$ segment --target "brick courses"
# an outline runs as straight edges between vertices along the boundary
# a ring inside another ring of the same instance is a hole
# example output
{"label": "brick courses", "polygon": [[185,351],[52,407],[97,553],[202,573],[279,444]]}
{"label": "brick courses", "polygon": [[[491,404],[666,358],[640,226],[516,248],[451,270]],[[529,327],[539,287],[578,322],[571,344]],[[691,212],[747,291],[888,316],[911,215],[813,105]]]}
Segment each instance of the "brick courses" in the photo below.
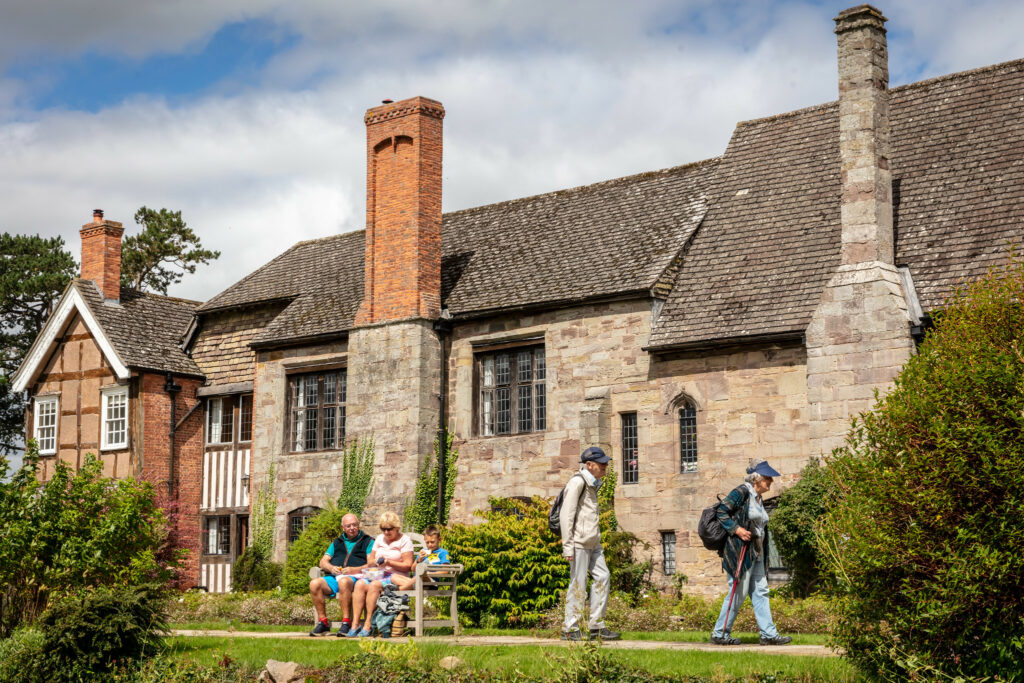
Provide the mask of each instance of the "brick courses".
{"label": "brick courses", "polygon": [[121,257],[121,239],[124,230],[121,223],[104,219],[101,210],[94,213],[94,221],[82,226],[80,233],[82,242],[81,261],[81,275],[83,279],[94,280],[104,298],[116,300],[120,297]]}

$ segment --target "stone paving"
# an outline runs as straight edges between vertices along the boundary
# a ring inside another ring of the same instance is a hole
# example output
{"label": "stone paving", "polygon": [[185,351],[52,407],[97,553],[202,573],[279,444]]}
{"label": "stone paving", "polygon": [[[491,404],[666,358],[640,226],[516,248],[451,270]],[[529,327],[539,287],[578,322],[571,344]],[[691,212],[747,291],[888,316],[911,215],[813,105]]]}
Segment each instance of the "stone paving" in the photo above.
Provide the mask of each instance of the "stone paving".
{"label": "stone paving", "polygon": [[[671,642],[647,640],[622,640],[605,642],[603,646],[614,649],[661,650],[727,652],[756,652],[760,654],[827,657],[838,656],[838,652],[826,646],[812,645],[760,646],[756,644],[746,644],[726,647],[697,642]],[[424,642],[466,646],[520,646],[527,645],[566,646],[571,644],[557,639],[525,636],[426,636],[417,639]],[[172,635],[188,637],[203,636],[241,638],[313,639],[305,632],[261,632],[249,631],[172,629]],[[387,639],[391,642],[402,643],[409,641],[409,636]],[[320,637],[320,640],[338,640],[333,635]]]}

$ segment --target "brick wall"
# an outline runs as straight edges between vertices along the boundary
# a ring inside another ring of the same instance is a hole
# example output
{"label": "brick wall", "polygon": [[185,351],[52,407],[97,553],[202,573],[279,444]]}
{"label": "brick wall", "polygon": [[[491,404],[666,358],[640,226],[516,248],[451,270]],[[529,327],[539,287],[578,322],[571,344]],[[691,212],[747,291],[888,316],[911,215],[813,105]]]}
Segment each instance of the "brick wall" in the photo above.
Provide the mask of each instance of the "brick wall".
{"label": "brick wall", "polygon": [[105,299],[119,299],[121,267],[121,240],[123,232],[122,223],[102,219],[102,214],[97,214],[93,223],[83,225],[80,232],[82,242],[81,265],[81,278],[95,281]]}
{"label": "brick wall", "polygon": [[356,318],[357,325],[416,317],[437,318],[440,313],[442,122],[445,111],[440,103],[426,98],[418,97],[369,109],[365,117],[367,132],[367,193],[365,297]]}

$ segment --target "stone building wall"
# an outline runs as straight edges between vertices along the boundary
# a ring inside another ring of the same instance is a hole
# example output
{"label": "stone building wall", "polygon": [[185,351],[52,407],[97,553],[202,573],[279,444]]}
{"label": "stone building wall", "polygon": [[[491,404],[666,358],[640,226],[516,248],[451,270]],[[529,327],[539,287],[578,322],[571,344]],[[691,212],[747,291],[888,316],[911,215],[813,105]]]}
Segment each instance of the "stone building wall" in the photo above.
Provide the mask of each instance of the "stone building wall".
{"label": "stone building wall", "polygon": [[[736,347],[652,359],[642,348],[649,337],[651,314],[647,301],[625,301],[456,325],[450,360],[450,424],[459,449],[458,478],[452,509],[453,521],[473,521],[473,511],[487,507],[488,496],[535,495],[554,497],[577,466],[581,450],[595,441],[608,449],[617,471],[616,512],[621,525],[647,541],[660,570],[660,531],[675,531],[677,573],[686,574],[695,590],[721,591],[720,559],[700,545],[695,529],[700,510],[741,482],[750,459],[768,458],[783,474],[779,488],[792,482],[809,457],[816,454],[809,439],[805,351],[801,345]],[[543,335],[547,368],[547,430],[522,435],[482,437],[474,435],[474,343]],[[695,473],[680,473],[678,406],[684,396],[697,406],[698,465]],[[621,413],[637,412],[639,444],[639,482],[621,485],[622,462]]]}
{"label": "stone building wall", "polygon": [[[253,399],[253,429],[250,501],[254,501],[257,490],[266,484],[270,463],[275,462],[277,512],[275,526],[275,560],[283,561],[287,548],[287,521],[289,512],[305,506],[324,507],[327,501],[336,499],[340,491],[343,449],[292,454],[287,445],[288,415],[287,378],[290,373],[313,372],[319,369],[344,365],[347,360],[348,345],[346,340],[315,346],[257,352],[255,368],[255,389]],[[352,406],[351,393],[348,404]]]}

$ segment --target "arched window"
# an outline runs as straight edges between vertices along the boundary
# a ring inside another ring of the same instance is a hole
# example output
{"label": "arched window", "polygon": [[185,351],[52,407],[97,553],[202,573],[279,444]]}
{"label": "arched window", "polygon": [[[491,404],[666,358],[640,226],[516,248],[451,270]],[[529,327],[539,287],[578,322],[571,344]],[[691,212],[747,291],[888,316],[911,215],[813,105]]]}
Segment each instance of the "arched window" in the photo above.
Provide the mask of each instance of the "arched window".
{"label": "arched window", "polygon": [[292,511],[288,516],[288,540],[289,544],[297,540],[315,516],[321,512],[320,508],[312,506],[305,506]]}
{"label": "arched window", "polygon": [[679,404],[680,456],[680,473],[697,472],[697,431],[696,408],[691,400],[683,400]]}

